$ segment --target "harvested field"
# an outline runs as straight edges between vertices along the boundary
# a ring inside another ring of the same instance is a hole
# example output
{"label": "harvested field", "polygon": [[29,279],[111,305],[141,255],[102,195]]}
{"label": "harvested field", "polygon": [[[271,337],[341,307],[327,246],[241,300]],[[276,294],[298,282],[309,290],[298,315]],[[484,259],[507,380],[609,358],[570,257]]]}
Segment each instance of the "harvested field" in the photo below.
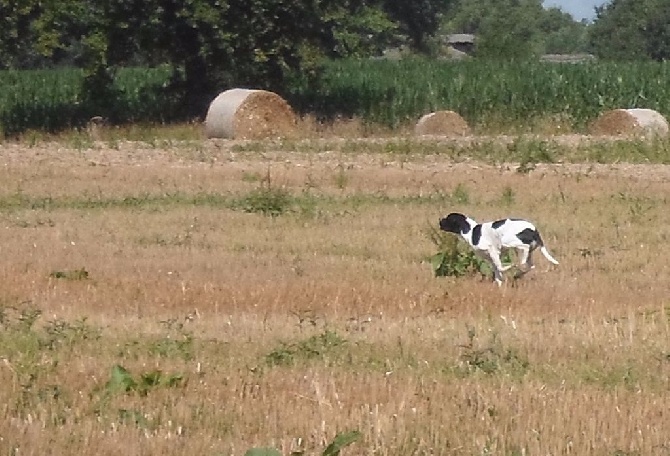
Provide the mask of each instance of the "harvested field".
{"label": "harvested field", "polygon": [[[524,163],[509,160],[484,142],[456,148],[453,144],[381,141],[278,143],[219,141],[93,143],[84,148],[64,143],[0,144],[0,283],[0,382],[0,448],[3,454],[243,455],[250,446],[319,454],[340,431],[359,430],[362,436],[341,454],[411,455],[436,454],[666,455],[670,453],[670,214],[670,165],[605,163],[603,142],[585,142],[583,146],[602,163],[561,158],[552,144],[523,149],[515,139],[501,149],[529,159]],[[553,268],[538,254],[535,271],[500,288],[476,274],[435,279],[427,259],[436,249],[427,234],[441,216],[454,209],[484,221],[510,215],[533,219],[560,265]],[[661,162],[666,143],[653,143],[645,153]],[[624,143],[608,143],[607,151],[620,150]],[[556,164],[539,162],[550,151]],[[465,151],[485,160],[466,159]]]}

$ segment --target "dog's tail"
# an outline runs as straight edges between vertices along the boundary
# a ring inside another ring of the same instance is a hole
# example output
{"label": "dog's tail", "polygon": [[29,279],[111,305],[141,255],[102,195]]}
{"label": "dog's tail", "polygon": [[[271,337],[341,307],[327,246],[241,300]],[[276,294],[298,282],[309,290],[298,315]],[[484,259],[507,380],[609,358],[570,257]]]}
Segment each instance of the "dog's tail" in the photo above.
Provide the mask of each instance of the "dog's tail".
{"label": "dog's tail", "polygon": [[556,265],[560,264],[559,263],[555,258],[554,259],[543,244],[540,248],[541,253],[544,255],[547,260]]}
{"label": "dog's tail", "polygon": [[536,231],[536,241],[538,245],[541,252],[547,260],[556,265],[560,264],[559,263],[549,252],[545,246],[543,241],[539,233],[539,231]]}

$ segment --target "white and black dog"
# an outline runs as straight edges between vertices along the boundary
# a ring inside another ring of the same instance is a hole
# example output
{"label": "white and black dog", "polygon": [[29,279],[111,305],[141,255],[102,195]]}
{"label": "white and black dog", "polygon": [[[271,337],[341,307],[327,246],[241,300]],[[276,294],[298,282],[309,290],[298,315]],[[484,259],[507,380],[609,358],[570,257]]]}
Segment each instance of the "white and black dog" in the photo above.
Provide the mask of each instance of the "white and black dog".
{"label": "white and black dog", "polygon": [[479,255],[484,257],[492,263],[495,280],[500,287],[503,280],[503,272],[510,269],[513,265],[502,266],[501,255],[503,250],[513,248],[518,250],[520,254],[520,267],[524,274],[534,267],[532,261],[532,254],[535,249],[539,248],[541,252],[552,264],[559,265],[558,261],[552,257],[544,245],[543,241],[537,228],[530,221],[519,219],[503,219],[491,222],[480,223],[460,213],[450,213],[447,217],[440,219],[440,229],[449,232],[460,235],[475,251]]}

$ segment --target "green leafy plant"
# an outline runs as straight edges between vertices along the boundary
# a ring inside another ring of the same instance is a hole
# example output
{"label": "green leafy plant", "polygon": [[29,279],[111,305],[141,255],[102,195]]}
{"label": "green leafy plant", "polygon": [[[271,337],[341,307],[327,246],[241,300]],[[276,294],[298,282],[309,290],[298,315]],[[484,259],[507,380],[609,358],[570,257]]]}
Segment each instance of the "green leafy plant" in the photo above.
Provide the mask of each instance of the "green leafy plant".
{"label": "green leafy plant", "polygon": [[[438,252],[427,259],[431,266],[435,277],[445,277],[449,276],[458,277],[467,275],[480,274],[484,276],[490,276],[493,272],[489,262],[477,256],[472,248],[457,236],[450,233],[443,232],[434,226],[430,225],[427,231],[428,238],[438,247]],[[512,262],[509,251],[504,251],[501,256],[501,260],[504,264],[508,264]]]}
{"label": "green leafy plant", "polygon": [[515,201],[515,195],[514,191],[511,186],[506,186],[503,190],[500,201],[501,204],[507,206],[511,206]]}
{"label": "green leafy plant", "polygon": [[526,372],[529,366],[527,358],[523,356],[513,349],[503,347],[496,332],[491,333],[490,340],[488,344],[482,347],[478,346],[475,341],[477,335],[475,329],[470,327],[468,330],[468,342],[460,347],[462,351],[459,359],[464,362],[467,372],[480,371],[486,374],[492,374],[497,372],[504,368],[517,373],[522,374]]}
{"label": "green leafy plant", "polygon": [[134,378],[130,372],[121,365],[113,365],[109,379],[104,386],[104,390],[107,395],[112,395],[120,393],[128,393],[135,392],[142,396],[146,396],[153,389],[164,387],[169,388],[182,386],[185,380],[181,374],[165,374],[158,370],[156,370],[140,374],[138,378]]}
{"label": "green leafy plant", "polygon": [[519,159],[519,165],[516,170],[519,174],[526,174],[534,170],[537,163],[554,163],[555,149],[557,147],[548,141],[528,140],[520,139],[509,144],[507,148],[513,159]]}
{"label": "green leafy plant", "polygon": [[87,340],[96,340],[100,338],[100,331],[87,323],[86,318],[83,318],[72,323],[59,319],[48,321],[44,328],[46,335],[40,339],[40,345],[50,350],[53,350],[58,347],[63,346],[71,347],[77,343]]}
{"label": "green leafy plant", "polygon": [[336,333],[327,329],[323,333],[312,336],[304,340],[293,343],[282,343],[280,347],[270,352],[265,358],[267,363],[273,366],[282,365],[293,365],[298,359],[309,360],[323,358],[329,354],[337,353],[339,349],[345,345],[347,341]]}
{"label": "green leafy plant", "polygon": [[347,175],[345,166],[343,163],[339,163],[337,168],[337,172],[333,179],[335,184],[338,189],[342,190],[346,188],[350,180],[349,176]]}
{"label": "green leafy plant", "polygon": [[[321,454],[321,456],[339,456],[341,451],[346,447],[357,441],[361,436],[361,431],[356,430],[338,433],[334,438],[327,446]],[[252,448],[246,451],[244,456],[281,456],[281,453],[277,450],[273,448],[262,448]],[[303,455],[302,451],[292,452],[292,456]]]}
{"label": "green leafy plant", "polygon": [[166,336],[149,344],[148,350],[151,354],[166,358],[178,357],[184,360],[189,360],[193,358],[193,337],[191,333],[183,332],[175,337]]}
{"label": "green leafy plant", "polygon": [[470,201],[470,196],[466,186],[460,182],[455,188],[452,193],[452,198],[454,202],[461,204],[468,204]]}
{"label": "green leafy plant", "polygon": [[289,191],[284,188],[273,185],[270,169],[268,169],[265,177],[260,182],[260,186],[246,195],[233,201],[231,205],[232,209],[239,209],[249,213],[260,213],[267,216],[275,217],[288,212],[293,202],[293,198]]}
{"label": "green leafy plant", "polygon": [[322,456],[338,456],[343,448],[353,443],[359,439],[361,435],[360,431],[355,430],[337,434],[332,442],[328,445],[322,454]]}
{"label": "green leafy plant", "polygon": [[284,189],[268,187],[263,186],[251,192],[247,195],[234,202],[233,207],[238,208],[249,213],[260,213],[267,216],[275,217],[283,214],[288,211],[291,201],[291,197],[288,191]]}
{"label": "green leafy plant", "polygon": [[457,237],[452,234],[443,232],[431,225],[428,230],[428,236],[433,243],[437,246],[438,252],[427,259],[431,265],[435,277],[440,277],[453,276],[457,277],[479,272],[483,274],[489,266],[482,260],[475,255],[473,250]]}

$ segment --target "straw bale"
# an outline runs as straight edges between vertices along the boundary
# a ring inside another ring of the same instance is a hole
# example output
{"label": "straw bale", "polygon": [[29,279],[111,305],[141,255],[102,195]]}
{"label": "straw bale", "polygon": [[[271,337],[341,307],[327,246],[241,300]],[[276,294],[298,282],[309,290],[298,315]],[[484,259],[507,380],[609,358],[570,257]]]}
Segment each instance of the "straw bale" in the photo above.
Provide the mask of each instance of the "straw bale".
{"label": "straw bale", "polygon": [[285,100],[275,93],[263,90],[257,90],[234,88],[221,93],[210,103],[205,122],[205,133],[208,138],[251,139],[262,139],[292,136],[296,131],[297,118],[293,110]]}
{"label": "straw bale", "polygon": [[448,110],[434,112],[427,114],[420,118],[415,127],[415,134],[420,135],[461,136],[466,136],[470,134],[470,129],[466,121],[456,112]]}
{"label": "straw bale", "polygon": [[670,130],[668,122],[659,112],[649,109],[616,109],[603,112],[590,126],[589,131],[592,135],[615,136],[634,136],[641,135],[666,137]]}

